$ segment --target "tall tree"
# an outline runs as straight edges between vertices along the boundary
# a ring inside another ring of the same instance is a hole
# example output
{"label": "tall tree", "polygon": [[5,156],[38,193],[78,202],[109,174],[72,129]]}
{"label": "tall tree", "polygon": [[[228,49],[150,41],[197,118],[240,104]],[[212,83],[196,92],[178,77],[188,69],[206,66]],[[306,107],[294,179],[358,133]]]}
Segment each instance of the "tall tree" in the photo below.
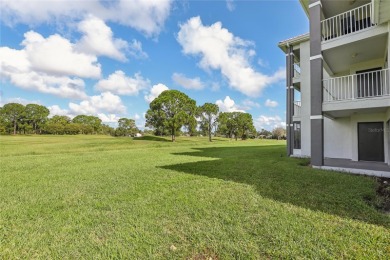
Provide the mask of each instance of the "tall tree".
{"label": "tall tree", "polygon": [[219,107],[215,104],[209,103],[205,103],[205,104],[199,107],[198,110],[198,115],[200,118],[202,127],[207,129],[207,132],[209,137],[209,141],[212,142],[211,134],[213,126],[215,125],[217,117],[219,111]]}
{"label": "tall tree", "polygon": [[[167,90],[162,92],[159,96],[150,103],[150,108],[147,113],[147,115],[154,115],[150,117],[146,116],[146,126],[161,127],[161,123],[170,130],[170,133],[172,137],[172,142],[175,142],[176,133],[182,126],[190,123],[195,115],[196,109],[196,102],[185,94],[177,90]],[[161,115],[162,122],[159,122],[155,117]]]}
{"label": "tall tree", "polygon": [[248,136],[256,132],[253,122],[252,115],[248,113],[244,113],[238,112],[237,116],[236,116],[238,132],[236,133],[243,139],[250,137]]}
{"label": "tall tree", "polygon": [[116,130],[116,135],[119,136],[124,136],[133,135],[137,133],[139,131],[137,127],[136,128],[135,120],[126,118],[120,118],[118,121],[118,126]]}
{"label": "tall tree", "polygon": [[3,106],[0,110],[0,116],[2,117],[3,121],[13,126],[13,134],[16,135],[16,131],[18,126],[18,123],[24,115],[25,109],[25,108],[22,104],[16,103],[8,103]]}
{"label": "tall tree", "polygon": [[25,116],[26,120],[32,127],[34,133],[36,134],[38,129],[41,130],[41,126],[47,121],[47,118],[50,112],[49,109],[44,106],[36,104],[27,104],[25,108]]}

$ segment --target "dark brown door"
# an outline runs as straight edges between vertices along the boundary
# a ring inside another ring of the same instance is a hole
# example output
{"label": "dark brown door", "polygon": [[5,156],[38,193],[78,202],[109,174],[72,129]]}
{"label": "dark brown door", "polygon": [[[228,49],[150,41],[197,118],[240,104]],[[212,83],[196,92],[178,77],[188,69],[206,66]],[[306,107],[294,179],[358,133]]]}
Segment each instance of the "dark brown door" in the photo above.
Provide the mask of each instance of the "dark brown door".
{"label": "dark brown door", "polygon": [[384,162],[384,122],[370,122],[368,123],[358,123],[358,154],[359,160],[366,161],[377,161]]}

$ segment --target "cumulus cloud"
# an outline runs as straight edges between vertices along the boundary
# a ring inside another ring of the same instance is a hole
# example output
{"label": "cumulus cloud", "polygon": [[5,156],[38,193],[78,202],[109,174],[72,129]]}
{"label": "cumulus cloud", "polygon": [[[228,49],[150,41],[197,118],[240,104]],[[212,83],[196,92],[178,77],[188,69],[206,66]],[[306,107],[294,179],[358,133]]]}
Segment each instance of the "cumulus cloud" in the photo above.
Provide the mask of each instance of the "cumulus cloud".
{"label": "cumulus cloud", "polygon": [[85,19],[78,24],[78,30],[84,34],[76,46],[77,49],[84,53],[89,53],[93,55],[104,56],[110,57],[121,61],[125,61],[126,59],[124,52],[129,46],[127,42],[121,39],[113,38],[113,33],[110,27],[107,26],[104,21],[92,15],[88,15]]}
{"label": "cumulus cloud", "polygon": [[144,96],[145,100],[149,103],[150,103],[164,91],[167,90],[169,90],[169,88],[163,84],[159,83],[159,84],[153,86],[148,94]]}
{"label": "cumulus cloud", "polygon": [[[114,114],[106,113],[101,113],[103,112],[97,113],[96,111],[97,111],[101,110],[99,108],[93,109],[89,109],[89,112],[85,111],[81,111],[78,109],[71,108],[67,109],[63,109],[59,106],[58,105],[48,106],[48,108],[50,112],[49,118],[53,117],[55,115],[67,116],[71,118],[73,118],[77,115],[83,114],[96,116],[101,119],[103,123],[117,123],[120,118],[118,115]],[[95,111],[95,112],[96,113],[91,113],[91,111]],[[88,112],[86,113],[78,113],[80,112]]]}
{"label": "cumulus cloud", "polygon": [[103,123],[117,123],[120,118],[120,117],[115,114],[110,114],[98,113],[97,116],[101,119]]}
{"label": "cumulus cloud", "polygon": [[71,111],[75,114],[94,115],[104,112],[113,114],[118,113],[123,113],[126,111],[126,107],[124,106],[120,97],[109,92],[104,92],[99,95],[88,97],[88,99],[82,101],[78,104],[74,103],[69,103],[69,107]]}
{"label": "cumulus cloud", "polygon": [[278,102],[277,101],[273,101],[269,99],[267,99],[265,103],[265,106],[268,107],[273,108],[278,106]]}
{"label": "cumulus cloud", "polygon": [[223,112],[245,112],[245,111],[239,108],[235,103],[235,101],[228,96],[226,96],[224,100],[218,100],[216,101],[216,105],[218,105],[220,111]]}
{"label": "cumulus cloud", "polygon": [[116,94],[121,95],[138,95],[139,91],[147,88],[150,84],[149,80],[145,79],[138,73],[135,74],[134,77],[130,77],[126,76],[124,72],[119,70],[112,73],[114,74],[109,75],[107,79],[102,79],[95,85],[95,89],[101,91],[109,91]]}
{"label": "cumulus cloud", "polygon": [[93,0],[83,1],[67,0],[45,1],[44,4],[39,4],[35,1],[27,0],[2,0],[2,14],[0,19],[4,22],[9,25],[20,23],[28,24],[28,25],[54,21],[62,21],[66,22],[78,20],[79,17],[83,17],[86,14],[93,14],[103,20],[106,21],[116,22],[123,25],[131,27],[150,36],[158,34],[161,30],[170,12],[173,0],[146,1],[142,0],[121,0],[109,1]]}
{"label": "cumulus cloud", "polygon": [[259,117],[254,120],[254,124],[257,129],[264,129],[271,130],[277,127],[286,127],[286,123],[278,116],[270,116],[260,115]]}
{"label": "cumulus cloud", "polygon": [[57,34],[45,38],[41,35],[33,31],[30,31],[24,34],[25,39],[22,43],[26,55],[32,69],[40,72],[62,76],[67,75],[88,78],[99,78],[101,73],[100,64],[97,63],[97,56],[82,53],[75,50],[75,46],[68,40]]}
{"label": "cumulus cloud", "polygon": [[76,116],[72,114],[71,113],[68,109],[63,109],[59,106],[58,105],[54,105],[52,106],[48,106],[48,108],[50,112],[49,116],[50,118],[56,115],[65,116],[72,118]]}
{"label": "cumulus cloud", "polygon": [[177,39],[183,49],[183,54],[196,55],[201,57],[199,66],[206,70],[212,69],[216,70],[220,70],[223,76],[227,78],[230,86],[248,96],[258,96],[265,87],[284,78],[284,71],[281,69],[272,75],[265,75],[254,70],[248,61],[255,55],[255,51],[252,49],[253,43],[235,36],[222,26],[221,22],[214,23],[210,26],[204,26],[201,21],[200,17],[193,17],[180,26],[180,30],[178,34]]}
{"label": "cumulus cloud", "polygon": [[174,73],[172,76],[173,81],[177,84],[181,86],[186,89],[198,90],[202,90],[204,88],[204,84],[200,79],[199,77],[193,78],[189,78],[182,74],[178,73]]}
{"label": "cumulus cloud", "polygon": [[148,54],[147,53],[143,51],[142,47],[142,43],[141,42],[134,39],[133,40],[128,46],[127,50],[130,55],[131,56],[138,59],[144,59],[148,58]]}
{"label": "cumulus cloud", "polygon": [[75,77],[62,76],[54,75],[50,75],[44,72],[34,70],[32,67],[32,63],[29,58],[28,51],[24,49],[20,50],[17,50],[6,47],[0,47],[0,78],[7,79],[14,85],[21,88],[29,90],[33,90],[66,98],[81,99],[87,97],[84,90],[85,84],[82,79]]}

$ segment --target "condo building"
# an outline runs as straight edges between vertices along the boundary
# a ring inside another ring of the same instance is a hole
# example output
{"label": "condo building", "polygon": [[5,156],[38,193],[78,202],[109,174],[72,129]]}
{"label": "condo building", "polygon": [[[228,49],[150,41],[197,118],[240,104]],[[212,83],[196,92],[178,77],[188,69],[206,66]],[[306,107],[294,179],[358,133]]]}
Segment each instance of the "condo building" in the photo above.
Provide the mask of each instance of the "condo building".
{"label": "condo building", "polygon": [[348,168],[379,171],[390,171],[390,73],[389,69],[390,29],[390,0],[299,0],[309,20],[310,30],[308,34],[300,35],[280,42],[279,46],[286,55],[286,96],[287,156],[310,157],[312,167],[327,168]]}

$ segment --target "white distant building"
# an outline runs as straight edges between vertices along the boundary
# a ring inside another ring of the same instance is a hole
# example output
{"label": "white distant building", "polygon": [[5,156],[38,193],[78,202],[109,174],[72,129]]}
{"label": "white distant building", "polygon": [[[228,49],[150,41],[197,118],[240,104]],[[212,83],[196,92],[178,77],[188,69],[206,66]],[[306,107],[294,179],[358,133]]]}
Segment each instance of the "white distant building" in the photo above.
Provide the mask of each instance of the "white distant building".
{"label": "white distant building", "polygon": [[279,47],[286,53],[287,87],[287,152],[289,156],[303,156],[310,157],[312,166],[322,167],[326,166],[333,167],[366,169],[382,171],[389,171],[390,157],[390,81],[389,63],[390,55],[390,0],[355,0],[351,1],[317,0],[299,0],[309,18],[310,26],[310,33],[279,42]]}

